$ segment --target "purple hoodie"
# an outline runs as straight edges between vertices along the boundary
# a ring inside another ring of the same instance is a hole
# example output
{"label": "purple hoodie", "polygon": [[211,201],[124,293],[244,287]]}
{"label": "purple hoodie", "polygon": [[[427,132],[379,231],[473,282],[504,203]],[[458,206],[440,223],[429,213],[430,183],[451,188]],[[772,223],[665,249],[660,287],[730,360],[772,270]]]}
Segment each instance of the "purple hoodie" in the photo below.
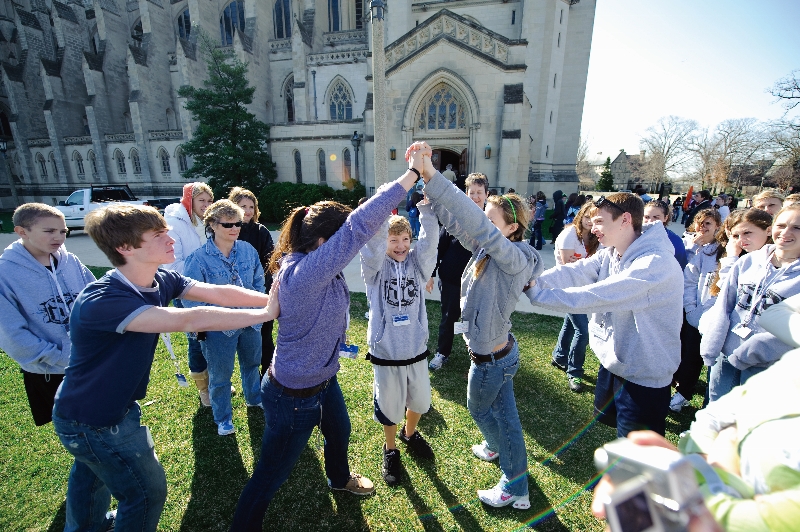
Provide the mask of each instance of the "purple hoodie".
{"label": "purple hoodie", "polygon": [[276,279],[280,281],[279,296],[280,307],[279,328],[276,350],[272,365],[273,376],[283,385],[295,389],[315,386],[333,377],[339,370],[339,343],[344,341],[350,301],[348,288],[342,271],[377,231],[399,202],[405,198],[406,190],[396,182],[381,189],[370,199],[350,214],[342,227],[327,241],[311,253],[290,253],[283,258]]}

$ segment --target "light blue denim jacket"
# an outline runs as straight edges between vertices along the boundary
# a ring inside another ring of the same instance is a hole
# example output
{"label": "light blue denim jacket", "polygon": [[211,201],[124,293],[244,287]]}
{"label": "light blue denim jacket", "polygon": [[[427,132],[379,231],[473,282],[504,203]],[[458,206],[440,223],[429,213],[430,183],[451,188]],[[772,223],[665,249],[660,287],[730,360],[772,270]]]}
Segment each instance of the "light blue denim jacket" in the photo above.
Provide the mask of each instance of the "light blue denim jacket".
{"label": "light blue denim jacket", "polygon": [[[246,242],[236,241],[230,253],[229,257],[225,257],[214,242],[213,238],[209,238],[206,243],[186,257],[183,274],[187,277],[206,283],[218,285],[235,285],[263,293],[265,288],[264,279],[264,273],[257,252],[253,246]],[[206,303],[183,300],[185,307],[211,306]],[[235,330],[222,331],[229,337],[234,334]],[[260,330],[261,324],[250,326],[256,330]]]}

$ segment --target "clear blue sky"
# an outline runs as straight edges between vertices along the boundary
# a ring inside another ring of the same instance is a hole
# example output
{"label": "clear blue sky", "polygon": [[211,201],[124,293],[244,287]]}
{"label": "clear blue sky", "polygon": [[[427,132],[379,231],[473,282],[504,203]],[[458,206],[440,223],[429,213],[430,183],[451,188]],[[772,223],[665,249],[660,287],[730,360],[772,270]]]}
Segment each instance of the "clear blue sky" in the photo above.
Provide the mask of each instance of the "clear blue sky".
{"label": "clear blue sky", "polygon": [[675,115],[696,120],[702,125],[712,127],[724,119],[750,117],[765,120],[781,117],[783,110],[765,90],[777,80],[800,68],[800,0],[598,0],[597,5],[581,134],[589,139],[590,159],[594,159],[597,151],[613,158],[622,147],[629,153],[638,153],[640,136],[662,116]]}

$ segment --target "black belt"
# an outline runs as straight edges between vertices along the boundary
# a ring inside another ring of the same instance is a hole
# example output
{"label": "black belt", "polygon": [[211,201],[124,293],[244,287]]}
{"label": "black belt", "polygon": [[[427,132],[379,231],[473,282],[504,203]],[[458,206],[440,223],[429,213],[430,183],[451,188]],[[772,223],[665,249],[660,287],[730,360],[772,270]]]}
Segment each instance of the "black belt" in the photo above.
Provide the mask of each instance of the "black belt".
{"label": "black belt", "polygon": [[425,352],[411,359],[399,360],[392,360],[377,358],[369,352],[366,356],[366,360],[369,360],[372,364],[382,366],[405,366],[413,364],[427,358],[430,355],[429,350],[426,350]]}
{"label": "black belt", "polygon": [[503,358],[511,352],[515,342],[513,336],[509,332],[509,339],[506,345],[499,351],[493,354],[487,355],[482,355],[476,354],[471,350],[469,350],[470,359],[477,364],[495,361]]}
{"label": "black belt", "polygon": [[268,378],[271,383],[282,388],[282,393],[287,396],[299,398],[306,398],[314,396],[318,393],[328,384],[329,380],[327,380],[318,385],[307,388],[295,389],[287,387],[279,383],[272,373],[271,368],[268,371]]}

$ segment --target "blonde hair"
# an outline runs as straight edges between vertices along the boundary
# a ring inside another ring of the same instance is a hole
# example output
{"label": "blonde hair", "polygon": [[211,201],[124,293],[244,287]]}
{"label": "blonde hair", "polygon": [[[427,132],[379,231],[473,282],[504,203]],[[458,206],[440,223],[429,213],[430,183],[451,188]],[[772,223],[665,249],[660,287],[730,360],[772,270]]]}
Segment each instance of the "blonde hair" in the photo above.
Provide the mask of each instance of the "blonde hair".
{"label": "blonde hair", "polygon": [[155,208],[148,206],[114,204],[92,211],[86,215],[84,229],[113,265],[117,267],[127,264],[125,258],[116,249],[128,245],[135,248],[141,247],[143,233],[150,231],[166,230],[168,226],[164,218]]}
{"label": "blonde hair", "polygon": [[784,202],[784,207],[788,206],[792,204],[800,204],[800,194],[798,193],[794,193],[796,194],[791,194],[785,197]]}
{"label": "blonde hair", "polygon": [[251,191],[242,187],[237,186],[230,190],[228,199],[234,203],[238,204],[242,199],[250,199],[254,205],[254,213],[251,221],[258,223],[260,217],[260,212],[258,206],[258,201],[254,193]]}
{"label": "blonde hair", "polygon": [[389,220],[389,226],[388,231],[389,235],[399,235],[406,231],[410,236],[413,234],[411,226],[409,221],[405,217],[397,215],[392,215]]}
{"label": "blonde hair", "polygon": [[758,200],[769,199],[778,199],[782,204],[785,198],[783,194],[773,189],[767,189],[756,195],[752,198],[753,206]]}
{"label": "blonde hair", "polygon": [[238,218],[239,222],[243,220],[244,214],[243,209],[229,199],[223,199],[216,202],[209,206],[205,212],[203,221],[205,226],[206,234],[213,234],[213,230],[210,226],[215,223],[219,223],[222,218]]}

